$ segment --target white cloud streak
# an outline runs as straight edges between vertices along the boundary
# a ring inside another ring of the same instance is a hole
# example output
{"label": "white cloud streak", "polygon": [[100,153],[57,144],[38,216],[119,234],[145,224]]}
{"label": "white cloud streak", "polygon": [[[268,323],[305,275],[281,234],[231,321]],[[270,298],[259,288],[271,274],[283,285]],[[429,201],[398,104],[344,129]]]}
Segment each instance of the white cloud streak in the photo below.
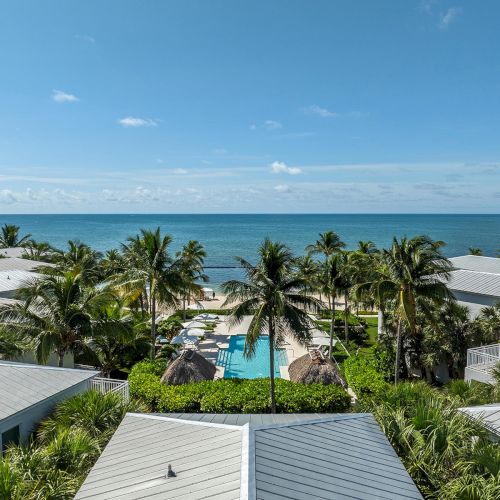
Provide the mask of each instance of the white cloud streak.
{"label": "white cloud streak", "polygon": [[445,12],[440,15],[439,27],[443,30],[448,28],[457,18],[461,12],[461,9],[457,7],[449,7],[446,12]]}
{"label": "white cloud streak", "polygon": [[81,99],[72,94],[67,93],[60,90],[53,90],[52,97],[53,100],[58,103],[77,102]]}
{"label": "white cloud streak", "polygon": [[149,118],[143,118],[128,116],[118,120],[118,123],[122,126],[126,128],[152,127],[157,127],[157,121]]}
{"label": "white cloud streak", "polygon": [[282,173],[290,175],[298,175],[302,173],[302,169],[301,169],[297,167],[291,167],[287,166],[284,162],[280,161],[274,161],[274,162],[270,164],[271,169],[271,173],[276,174],[282,174]]}
{"label": "white cloud streak", "polygon": [[314,114],[319,116],[323,118],[335,118],[340,117],[340,113],[333,112],[325,108],[319,106],[315,104],[311,105],[303,108],[303,112],[307,114]]}

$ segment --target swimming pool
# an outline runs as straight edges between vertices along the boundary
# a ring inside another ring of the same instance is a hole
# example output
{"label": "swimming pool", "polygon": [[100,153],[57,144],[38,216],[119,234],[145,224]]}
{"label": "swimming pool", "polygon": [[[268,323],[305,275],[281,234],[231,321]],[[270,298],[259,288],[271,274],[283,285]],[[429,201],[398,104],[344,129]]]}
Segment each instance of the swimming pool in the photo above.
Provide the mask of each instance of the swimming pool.
{"label": "swimming pool", "polygon": [[[269,351],[269,341],[268,337],[260,337],[257,341],[255,356],[247,360],[243,355],[245,343],[245,335],[234,335],[230,337],[229,346],[227,349],[219,349],[218,356],[216,364],[225,368],[224,374],[224,378],[238,378],[249,379],[269,377],[270,368]],[[280,366],[287,366],[288,362],[286,351],[282,349],[277,349],[274,354],[275,358],[275,377],[280,378]]]}

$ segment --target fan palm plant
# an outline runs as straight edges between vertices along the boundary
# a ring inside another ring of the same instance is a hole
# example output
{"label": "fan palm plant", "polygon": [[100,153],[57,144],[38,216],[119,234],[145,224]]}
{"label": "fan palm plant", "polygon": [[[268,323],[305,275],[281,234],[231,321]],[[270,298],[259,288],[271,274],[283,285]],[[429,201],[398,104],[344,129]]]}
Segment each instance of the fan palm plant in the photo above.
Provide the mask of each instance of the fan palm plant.
{"label": "fan palm plant", "polygon": [[46,276],[34,280],[18,290],[18,297],[22,301],[0,307],[0,326],[8,328],[17,333],[20,337],[33,339],[37,360],[41,363],[45,363],[52,352],[57,353],[59,366],[63,366],[64,358],[68,352],[74,352],[92,332],[92,321],[94,312],[109,303],[111,296],[106,290],[98,290],[92,287],[85,287],[82,282],[82,275],[75,271],[70,271],[63,274]]}
{"label": "fan palm plant", "polygon": [[383,251],[381,265],[374,273],[370,281],[358,285],[359,292],[370,290],[377,304],[392,300],[395,305],[395,313],[397,320],[395,374],[395,383],[399,380],[402,332],[403,324],[414,334],[417,326],[417,299],[426,299],[418,302],[425,313],[429,313],[425,306],[429,303],[435,307],[444,304],[447,300],[452,300],[452,296],[446,285],[448,274],[452,267],[450,262],[441,253],[442,242],[436,242],[425,236],[418,236],[411,239],[404,237],[400,241],[394,238],[391,248]]}
{"label": "fan palm plant", "polygon": [[19,235],[20,227],[16,225],[12,224],[6,224],[1,228],[0,243],[0,248],[18,247],[25,246],[28,242],[32,234],[27,234],[21,237]]}
{"label": "fan palm plant", "polygon": [[266,239],[259,249],[259,262],[254,266],[242,258],[236,258],[246,274],[246,281],[231,280],[224,283],[223,288],[227,298],[224,305],[235,304],[230,314],[230,323],[239,324],[245,316],[252,316],[245,343],[245,356],[250,357],[254,355],[258,339],[267,333],[269,342],[271,412],[276,413],[275,386],[275,349],[282,344],[286,334],[292,335],[300,342],[306,342],[310,337],[311,321],[306,310],[318,310],[319,302],[308,294],[308,282],[298,275],[294,268],[296,261],[288,248],[284,244]]}
{"label": "fan palm plant", "polygon": [[127,265],[127,270],[116,278],[115,282],[118,287],[123,288],[129,292],[131,298],[140,300],[142,312],[146,307],[151,319],[151,359],[155,358],[156,328],[156,322],[157,308],[159,304],[172,307],[178,305],[178,293],[182,292],[183,286],[183,278],[181,261],[172,257],[169,253],[169,247],[172,241],[171,237],[167,235],[162,236],[159,226],[155,231],[142,229],[140,235],[128,238],[128,243],[123,245],[123,252]]}

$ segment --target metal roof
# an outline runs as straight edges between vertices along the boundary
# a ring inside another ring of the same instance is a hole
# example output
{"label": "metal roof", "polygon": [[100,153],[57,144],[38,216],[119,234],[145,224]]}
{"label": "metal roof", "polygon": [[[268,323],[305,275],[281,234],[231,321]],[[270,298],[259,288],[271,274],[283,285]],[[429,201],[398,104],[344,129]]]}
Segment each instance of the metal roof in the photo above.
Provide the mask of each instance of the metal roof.
{"label": "metal roof", "polygon": [[498,436],[500,436],[500,403],[493,403],[495,404],[490,404],[478,406],[460,408],[459,410],[475,420],[477,420],[489,430]]}
{"label": "metal roof", "polygon": [[27,259],[14,257],[9,257],[5,258],[0,258],[0,271],[11,271],[18,270],[31,271],[41,266],[52,265],[43,262],[35,261]]}
{"label": "metal roof", "polygon": [[24,253],[27,250],[23,247],[10,247],[6,248],[0,248],[0,256],[9,257],[21,257]]}
{"label": "metal roof", "polygon": [[0,271],[0,293],[10,291],[16,290],[28,283],[34,279],[40,276],[39,274],[27,271],[21,270],[12,270],[10,271]]}
{"label": "metal roof", "polygon": [[[422,499],[421,495],[371,414],[248,415],[182,414],[161,415],[127,414],[77,494],[76,499],[128,499],[159,498],[196,500],[210,498],[224,499],[303,500],[342,498],[373,499]],[[165,477],[170,464],[177,477]]]}
{"label": "metal roof", "polygon": [[477,294],[491,296],[500,298],[500,274],[463,270],[450,271],[449,276],[448,287],[452,290],[462,291]]}
{"label": "metal roof", "polygon": [[469,255],[468,255],[455,257],[449,259],[454,267],[458,269],[497,274],[500,274],[500,258]]}
{"label": "metal roof", "polygon": [[7,418],[69,388],[97,375],[96,371],[61,368],[4,361],[0,361],[0,420]]}

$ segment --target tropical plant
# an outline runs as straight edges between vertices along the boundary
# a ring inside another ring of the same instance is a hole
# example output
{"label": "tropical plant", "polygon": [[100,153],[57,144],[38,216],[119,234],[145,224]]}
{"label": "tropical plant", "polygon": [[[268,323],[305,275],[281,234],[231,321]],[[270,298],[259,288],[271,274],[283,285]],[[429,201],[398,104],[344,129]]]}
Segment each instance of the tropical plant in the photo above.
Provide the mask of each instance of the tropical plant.
{"label": "tropical plant", "polygon": [[25,249],[22,255],[22,259],[23,258],[36,261],[48,262],[52,262],[55,258],[57,254],[55,250],[49,243],[45,242],[37,242],[33,240],[29,240],[25,245]]}
{"label": "tropical plant", "polygon": [[484,255],[482,249],[475,247],[469,247],[469,255],[482,256]]}
{"label": "tropical plant", "polygon": [[57,353],[59,366],[63,366],[64,356],[69,352],[73,352],[83,344],[85,339],[91,336],[93,319],[95,311],[102,309],[112,299],[108,291],[85,286],[82,282],[82,275],[75,271],[69,271],[61,275],[52,275],[33,280],[18,290],[18,298],[22,301],[0,306],[0,326],[10,329],[21,337],[33,339],[37,360],[41,363],[45,363],[52,352]]}
{"label": "tropical plant", "polygon": [[32,234],[27,234],[21,237],[19,235],[20,227],[16,225],[12,224],[6,224],[1,228],[0,243],[0,248],[18,247],[25,246],[28,242]]}
{"label": "tropical plant", "polygon": [[446,285],[448,273],[451,269],[451,263],[441,253],[442,242],[436,242],[425,236],[418,236],[410,239],[403,237],[400,241],[394,238],[391,248],[383,251],[381,264],[367,283],[360,283],[357,287],[360,292],[369,290],[377,303],[388,301],[394,303],[394,313],[397,321],[396,334],[396,354],[394,376],[396,384],[399,379],[403,323],[413,335],[417,331],[417,302],[423,314],[430,314],[431,307],[438,307],[453,298]]}
{"label": "tropical plant", "polygon": [[294,265],[296,261],[288,248],[284,244],[266,239],[259,249],[259,262],[254,266],[239,256],[237,260],[245,272],[247,281],[230,280],[223,284],[223,289],[227,296],[225,305],[236,304],[230,312],[230,323],[239,324],[248,315],[253,316],[246,337],[244,353],[249,357],[254,355],[258,339],[267,333],[269,342],[271,413],[276,413],[275,388],[275,349],[283,343],[286,334],[290,334],[303,343],[310,339],[312,324],[306,310],[317,310],[320,306],[319,301],[308,295],[308,283],[295,272]]}
{"label": "tropical plant", "polygon": [[305,250],[311,255],[318,254],[322,254],[327,257],[339,251],[346,246],[344,243],[336,232],[330,230],[319,234],[319,237],[314,244],[308,245]]}
{"label": "tropical plant", "polygon": [[44,268],[44,272],[48,274],[59,273],[64,273],[71,271],[80,275],[81,279],[86,285],[89,284],[95,285],[100,279],[100,270],[99,265],[101,257],[100,253],[94,250],[89,246],[81,242],[69,240],[68,247],[65,251],[58,250],[53,260],[56,264],[55,272],[51,267]]}
{"label": "tropical plant", "polygon": [[143,229],[139,235],[128,238],[128,243],[123,245],[123,252],[127,265],[126,271],[116,278],[115,284],[119,288],[126,289],[132,299],[139,300],[142,312],[148,311],[151,319],[151,359],[155,358],[156,328],[156,322],[157,308],[159,304],[168,307],[178,306],[178,293],[182,291],[184,285],[181,262],[173,258],[168,252],[172,239],[169,235],[162,236],[159,226],[155,231]]}
{"label": "tropical plant", "polygon": [[375,244],[370,240],[366,241],[360,240],[359,242],[358,240],[358,245],[356,250],[358,253],[365,254],[373,254],[378,252],[378,250]]}

